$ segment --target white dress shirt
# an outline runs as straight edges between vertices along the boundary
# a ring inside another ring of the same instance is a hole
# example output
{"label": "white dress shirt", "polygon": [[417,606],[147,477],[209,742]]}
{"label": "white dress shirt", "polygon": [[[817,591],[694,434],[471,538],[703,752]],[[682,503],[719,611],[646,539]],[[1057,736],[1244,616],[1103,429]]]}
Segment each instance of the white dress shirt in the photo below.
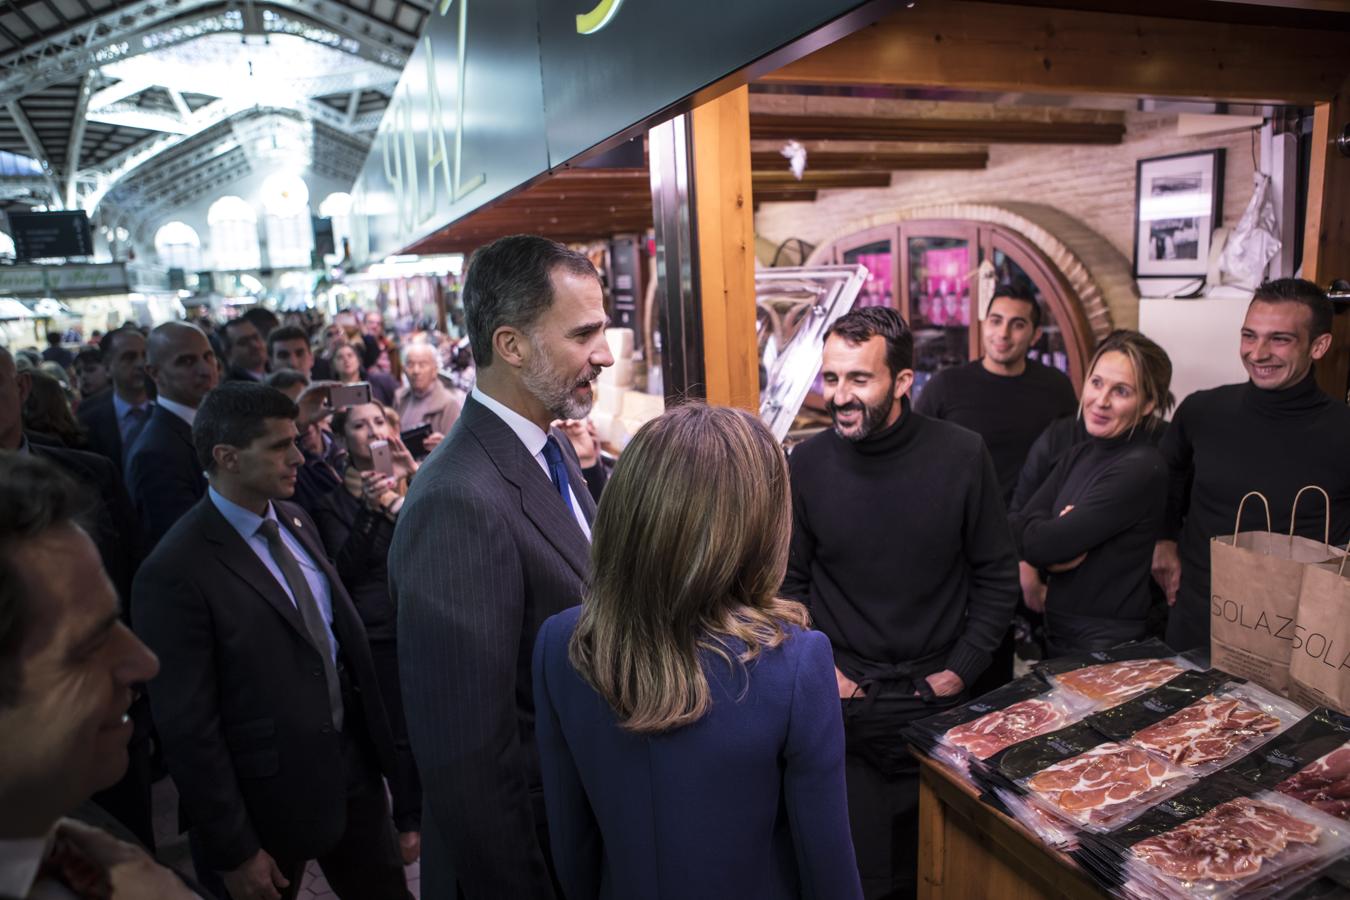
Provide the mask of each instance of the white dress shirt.
{"label": "white dress shirt", "polygon": [[[552,485],[552,478],[543,449],[549,435],[532,422],[483,392],[479,386],[475,386],[470,395],[499,417],[519,438],[527,451],[535,458]],[[591,540],[591,532],[575,490],[576,485],[572,484],[569,476],[569,491],[571,495],[571,505],[574,516],[587,540]]]}
{"label": "white dress shirt", "polygon": [[186,405],[172,400],[160,395],[155,402],[184,421],[191,427],[194,422],[197,409]]}

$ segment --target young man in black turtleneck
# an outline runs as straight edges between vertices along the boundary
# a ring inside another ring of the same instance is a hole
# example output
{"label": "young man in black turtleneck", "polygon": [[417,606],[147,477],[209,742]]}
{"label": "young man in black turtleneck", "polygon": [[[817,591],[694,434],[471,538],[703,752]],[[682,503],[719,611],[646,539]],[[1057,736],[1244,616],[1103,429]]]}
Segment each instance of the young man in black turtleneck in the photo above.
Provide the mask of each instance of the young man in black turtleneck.
{"label": "young man in black turtleneck", "polygon": [[[1331,497],[1331,541],[1343,546],[1350,536],[1350,407],[1319,390],[1311,365],[1326,354],[1331,345],[1332,311],[1329,299],[1315,284],[1299,279],[1282,279],[1262,284],[1251,301],[1241,333],[1241,358],[1251,380],[1190,395],[1179,407],[1161,447],[1171,472],[1165,538],[1155,546],[1153,572],[1172,605],[1166,641],[1179,651],[1210,644],[1210,538],[1232,532],[1240,498],[1249,491],[1260,491],[1269,500],[1274,532],[1288,532],[1294,496],[1303,485],[1320,485]],[[1300,509],[1294,533],[1321,538],[1325,512],[1317,502],[1306,502]],[[1265,527],[1259,510],[1249,510],[1245,528]]]}
{"label": "young man in black turtleneck", "polygon": [[808,605],[816,627],[831,638],[846,726],[846,771],[851,828],[865,895],[870,899],[912,896],[916,889],[918,768],[898,735],[900,725],[962,702],[1007,630],[1018,594],[1017,561],[997,476],[983,441],[975,432],[911,412],[907,395],[912,381],[913,337],[903,319],[893,309],[870,306],[842,316],[827,333],[822,366],[825,399],[834,427],[798,446],[790,458],[794,527],[783,594]]}
{"label": "young man in black turtleneck", "polygon": [[[1071,380],[1059,370],[1027,358],[1031,347],[1041,338],[1041,309],[1030,282],[1020,279],[998,285],[979,329],[984,354],[978,360],[936,373],[916,400],[913,408],[922,415],[957,423],[981,435],[993,460],[1005,504],[1011,503],[1022,468],[1034,443],[1052,422],[1077,413],[1078,403]],[[972,691],[977,696],[1007,683],[1013,678],[1015,646],[1011,627],[995,652],[990,665]],[[1027,609],[1022,614],[1036,626],[1044,609],[1045,587],[1035,567],[1022,561],[1019,574]]]}

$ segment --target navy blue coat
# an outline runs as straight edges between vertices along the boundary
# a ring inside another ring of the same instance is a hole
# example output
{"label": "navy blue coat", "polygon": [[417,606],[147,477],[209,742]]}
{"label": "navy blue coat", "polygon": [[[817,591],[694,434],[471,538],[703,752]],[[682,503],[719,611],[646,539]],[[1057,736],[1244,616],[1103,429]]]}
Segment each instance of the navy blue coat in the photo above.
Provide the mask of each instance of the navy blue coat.
{"label": "navy blue coat", "polygon": [[622,731],[610,706],[571,668],[566,651],[581,609],[576,607],[547,619],[536,641],[533,669],[537,736],[554,864],[568,900],[753,897],[762,900],[803,897],[848,900],[862,897],[848,821],[844,774],[844,737],[830,644],[822,633],[795,630],[785,642],[742,670],[706,653],[704,665],[714,700],[710,713],[694,724],[652,738]]}
{"label": "navy blue coat", "polygon": [[125,451],[126,486],[145,534],[145,547],[151,550],[172,526],[207,493],[207,481],[194,447],[191,426],[166,408],[156,404],[132,448]]}

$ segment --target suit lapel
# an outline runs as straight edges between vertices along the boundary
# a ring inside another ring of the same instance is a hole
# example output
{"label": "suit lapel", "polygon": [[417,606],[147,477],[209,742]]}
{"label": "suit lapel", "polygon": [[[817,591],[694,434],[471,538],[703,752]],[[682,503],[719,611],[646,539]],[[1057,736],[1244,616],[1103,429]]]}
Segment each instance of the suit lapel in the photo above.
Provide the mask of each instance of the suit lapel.
{"label": "suit lapel", "polygon": [[[580,527],[543,469],[527,451],[518,436],[494,413],[470,396],[463,409],[460,420],[474,434],[505,480],[518,488],[523,513],[554,548],[583,580],[588,577],[590,545]],[[569,466],[569,478],[575,477],[580,489],[574,489],[574,494],[586,493],[584,480],[579,474],[572,476],[575,466]]]}
{"label": "suit lapel", "polygon": [[214,545],[217,557],[224,565],[252,587],[308,643],[312,643],[299,612],[282,587],[252,549],[216,508],[207,496],[198,502],[204,524],[203,531],[206,539]]}

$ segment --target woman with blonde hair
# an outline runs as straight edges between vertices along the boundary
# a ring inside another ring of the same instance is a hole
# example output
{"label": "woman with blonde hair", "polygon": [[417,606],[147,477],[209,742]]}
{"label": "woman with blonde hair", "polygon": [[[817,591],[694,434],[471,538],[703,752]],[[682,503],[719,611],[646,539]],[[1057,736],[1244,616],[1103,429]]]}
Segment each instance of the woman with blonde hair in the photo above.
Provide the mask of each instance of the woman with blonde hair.
{"label": "woman with blonde hair", "polygon": [[1158,430],[1165,427],[1162,417],[1171,407],[1171,361],[1161,347],[1137,331],[1121,330],[1110,333],[1094,353],[1083,388],[1079,413],[1089,439],[1070,448],[1040,487],[1011,520],[1023,559],[1049,576],[1045,604],[1047,650],[1053,655],[1079,650],[1096,650],[1146,636],[1152,551],[1162,526],[1167,500],[1167,465],[1156,447]]}
{"label": "woman with blonde hair", "polygon": [[593,530],[592,577],[582,605],[546,620],[536,641],[533,670],[537,736],[554,867],[567,899],[660,897],[861,898],[845,802],[843,731],[830,643],[822,633],[807,630],[808,615],[801,605],[775,597],[785,569],[791,522],[788,474],[781,449],[758,418],[740,410],[692,405],[674,409],[643,426],[622,455],[600,503]]}

